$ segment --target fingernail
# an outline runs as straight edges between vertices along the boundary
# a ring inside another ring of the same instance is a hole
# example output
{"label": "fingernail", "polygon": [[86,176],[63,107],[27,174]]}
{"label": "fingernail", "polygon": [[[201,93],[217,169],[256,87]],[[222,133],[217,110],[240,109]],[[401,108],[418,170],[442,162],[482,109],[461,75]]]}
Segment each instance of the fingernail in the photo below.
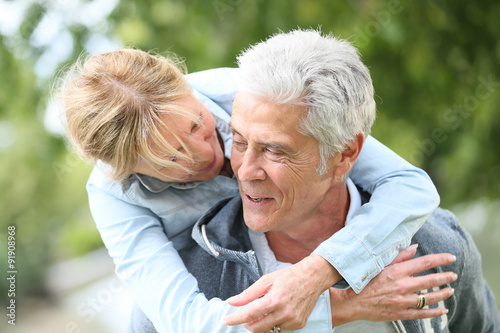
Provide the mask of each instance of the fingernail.
{"label": "fingernail", "polygon": [[453,288],[451,288],[451,295],[453,295],[455,291],[455,289]]}
{"label": "fingernail", "polygon": [[458,275],[455,273],[453,273],[453,277],[454,281],[458,279]]}
{"label": "fingernail", "polygon": [[409,249],[407,250],[413,250],[417,248],[418,248],[418,244],[413,244],[407,248]]}
{"label": "fingernail", "polygon": [[226,302],[228,302],[228,303],[235,299],[235,296],[233,296],[231,297],[227,299],[226,298]]}
{"label": "fingernail", "polygon": [[449,259],[451,262],[455,262],[456,260],[456,256],[454,255],[450,255]]}

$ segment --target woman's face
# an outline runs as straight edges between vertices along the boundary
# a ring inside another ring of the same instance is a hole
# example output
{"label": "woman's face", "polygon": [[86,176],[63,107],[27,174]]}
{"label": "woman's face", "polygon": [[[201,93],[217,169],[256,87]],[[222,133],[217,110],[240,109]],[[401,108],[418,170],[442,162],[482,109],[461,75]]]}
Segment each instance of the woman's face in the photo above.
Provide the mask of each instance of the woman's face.
{"label": "woman's face", "polygon": [[[160,166],[151,166],[142,161],[139,164],[134,170],[135,173],[139,173],[154,177],[165,181],[174,182],[183,182],[202,181],[211,179],[218,175],[224,163],[224,156],[215,127],[215,122],[213,117],[209,110],[192,94],[189,94],[178,100],[175,104],[189,110],[196,116],[200,118],[204,126],[199,126],[190,119],[184,116],[176,114],[165,114],[161,115],[162,121],[169,126],[170,130],[180,138],[192,153],[194,163],[190,163],[172,156],[172,160],[179,164],[188,168],[192,173],[176,168],[164,168]],[[179,143],[175,138],[166,128],[160,128],[160,132],[168,143],[182,153],[186,153]]]}

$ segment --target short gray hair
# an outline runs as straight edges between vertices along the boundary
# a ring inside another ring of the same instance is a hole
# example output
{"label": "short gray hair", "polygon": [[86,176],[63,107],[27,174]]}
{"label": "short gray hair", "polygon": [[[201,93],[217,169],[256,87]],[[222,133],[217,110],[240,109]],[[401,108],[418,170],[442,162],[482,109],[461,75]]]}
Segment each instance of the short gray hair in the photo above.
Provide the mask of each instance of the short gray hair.
{"label": "short gray hair", "polygon": [[321,162],[317,173],[322,174],[327,171],[327,162],[330,156],[345,149],[346,145],[353,140],[360,131],[368,136],[376,115],[373,86],[368,68],[362,62],[357,49],[347,41],[338,39],[330,35],[325,35],[316,30],[296,30],[286,33],[281,32],[260,43],[255,44],[240,54],[237,59],[240,70],[239,91],[264,99],[272,103],[302,105],[309,111],[299,130],[304,134],[317,139],[319,143]]}

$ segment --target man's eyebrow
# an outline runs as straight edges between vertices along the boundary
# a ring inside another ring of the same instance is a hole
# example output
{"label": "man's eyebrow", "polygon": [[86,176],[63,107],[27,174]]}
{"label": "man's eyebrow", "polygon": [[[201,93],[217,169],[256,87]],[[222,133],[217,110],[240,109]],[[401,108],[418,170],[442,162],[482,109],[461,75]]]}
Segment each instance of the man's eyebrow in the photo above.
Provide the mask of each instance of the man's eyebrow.
{"label": "man's eyebrow", "polygon": [[[260,145],[280,150],[287,152],[294,153],[296,150],[289,146],[285,144],[276,142],[269,142],[261,141],[256,144]],[[234,128],[231,124],[229,124],[231,131],[235,132],[235,133],[243,138],[246,138]]]}
{"label": "man's eyebrow", "polygon": [[229,124],[230,130],[243,137],[241,134],[241,133],[238,132],[231,124],[230,122]]}
{"label": "man's eyebrow", "polygon": [[272,148],[280,150],[286,152],[290,153],[294,153],[296,150],[289,146],[281,143],[271,142],[258,142],[259,145],[261,145]]}

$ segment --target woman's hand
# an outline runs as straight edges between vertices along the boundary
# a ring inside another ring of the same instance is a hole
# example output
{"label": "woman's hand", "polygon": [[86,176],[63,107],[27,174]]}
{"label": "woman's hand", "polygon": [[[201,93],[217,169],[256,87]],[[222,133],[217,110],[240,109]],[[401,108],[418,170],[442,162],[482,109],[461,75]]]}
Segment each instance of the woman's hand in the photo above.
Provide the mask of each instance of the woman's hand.
{"label": "woman's hand", "polygon": [[[428,269],[450,264],[455,261],[455,257],[445,253],[427,255],[415,259],[411,259],[416,253],[416,245],[400,252],[392,264],[388,266],[363,289],[360,294],[355,294],[352,289],[342,290],[330,289],[332,312],[332,324],[336,326],[356,320],[385,321],[415,319],[437,317],[447,313],[447,309],[441,307],[430,309],[417,309],[418,296],[417,292],[451,283],[457,279],[457,275],[452,272],[437,273],[415,277],[413,276]],[[429,293],[425,293],[426,305],[432,305],[450,297],[454,291],[451,287],[447,287]]]}
{"label": "woman's hand", "polygon": [[340,274],[324,259],[318,255],[312,254],[296,264],[263,276],[255,283],[242,293],[227,300],[231,306],[242,306],[255,301],[244,309],[227,316],[223,319],[226,325],[236,325],[243,324],[244,327],[252,332],[269,332],[275,325],[279,325],[282,330],[296,330],[304,327],[321,294],[341,279]]}

